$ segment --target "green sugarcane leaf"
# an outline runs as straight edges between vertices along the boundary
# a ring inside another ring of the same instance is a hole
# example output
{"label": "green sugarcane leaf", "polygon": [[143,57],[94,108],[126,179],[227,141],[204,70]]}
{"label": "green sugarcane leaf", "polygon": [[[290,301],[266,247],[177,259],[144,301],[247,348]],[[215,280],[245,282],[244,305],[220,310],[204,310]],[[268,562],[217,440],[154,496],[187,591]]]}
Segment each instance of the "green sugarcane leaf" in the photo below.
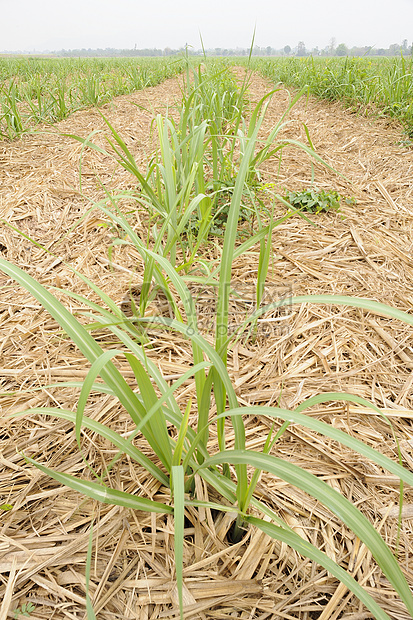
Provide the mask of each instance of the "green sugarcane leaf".
{"label": "green sugarcane leaf", "polygon": [[363,587],[359,585],[351,575],[339,566],[324,553],[294,532],[288,531],[271,523],[255,517],[245,516],[244,520],[248,523],[255,526],[271,537],[287,544],[303,556],[307,557],[316,562],[325,568],[351,590],[359,599],[374,615],[377,620],[390,620],[388,614],[379,606],[368,592]]}
{"label": "green sugarcane leaf", "polygon": [[299,488],[318,500],[342,520],[370,550],[381,569],[398,593],[409,611],[413,616],[413,597],[406,580],[395,558],[379,534],[364,515],[348,500],[323,481],[312,474],[293,464],[272,455],[258,453],[250,450],[228,450],[219,453],[206,460],[202,467],[221,464],[226,462],[234,465],[239,464],[247,464],[266,471]]}
{"label": "green sugarcane leaf", "polygon": [[26,456],[25,460],[33,465],[38,469],[58,482],[95,500],[103,503],[120,506],[131,509],[164,514],[168,513],[173,514],[173,507],[135,495],[103,486],[93,482],[79,479],[74,476],[60,472],[55,471]]}

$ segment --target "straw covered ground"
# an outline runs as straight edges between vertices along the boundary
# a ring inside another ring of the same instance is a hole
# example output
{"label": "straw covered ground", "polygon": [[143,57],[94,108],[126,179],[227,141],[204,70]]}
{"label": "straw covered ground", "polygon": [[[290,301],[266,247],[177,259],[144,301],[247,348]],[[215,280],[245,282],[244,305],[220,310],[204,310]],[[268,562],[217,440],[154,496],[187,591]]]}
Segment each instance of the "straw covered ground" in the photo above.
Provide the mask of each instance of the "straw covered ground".
{"label": "straw covered ground", "polygon": [[[85,571],[90,522],[94,522],[90,591],[97,619],[173,618],[179,615],[173,560],[173,520],[169,517],[140,513],[96,503],[60,485],[25,462],[21,452],[55,469],[90,479],[92,475],[78,451],[72,424],[43,415],[8,417],[29,407],[58,406],[74,409],[79,391],[70,387],[32,390],[63,381],[82,380],[90,367],[42,307],[7,276],[0,274],[1,417],[0,422],[0,504],[11,504],[12,510],[0,512],[0,619],[24,617],[19,611],[37,620],[85,619]],[[411,313],[413,302],[413,151],[398,143],[403,139],[399,126],[356,116],[338,105],[302,98],[294,108],[282,137],[305,140],[304,121],[318,153],[346,178],[315,164],[316,187],[337,190],[344,196],[356,198],[356,204],[342,206],[342,212],[314,215],[315,227],[295,215],[274,230],[273,256],[267,282],[266,302],[288,294],[335,293],[375,299]],[[66,265],[83,272],[126,308],[129,290],[142,281],[142,262],[137,252],[121,244],[114,248],[111,267],[107,250],[117,231],[105,226],[99,211],[90,212],[72,232],[71,227],[103,194],[101,182],[113,192],[134,188],[134,179],[110,158],[86,149],[63,133],[85,136],[106,126],[97,110],[83,110],[51,129],[0,145],[0,217],[51,251],[50,255],[3,223],[0,229],[0,255],[25,269],[46,286],[66,288],[87,296],[93,295]],[[413,355],[411,328],[384,317],[345,307],[305,304],[265,315],[260,322],[257,338],[237,342],[227,363],[241,403],[294,407],[308,397],[322,392],[347,391],[369,399],[389,417],[398,438],[405,467],[413,467],[412,409]],[[187,513],[184,567],[186,617],[201,618],[360,620],[372,617],[358,600],[324,570],[258,531],[251,530],[234,546],[225,538],[233,517],[213,514],[207,509]],[[356,504],[375,525],[390,547],[396,551],[399,481],[337,443],[292,425],[276,444],[273,452],[315,473]],[[393,619],[404,620],[410,617],[364,546],[325,508],[302,492],[263,473],[257,493],[299,533],[353,573]],[[162,85],[116,99],[103,110],[144,168],[153,147],[151,119],[180,98],[179,80],[169,80]],[[369,409],[338,404],[312,409],[310,414],[345,431],[396,460],[397,450],[389,424]],[[151,331],[148,354],[170,380],[187,370],[190,357],[189,343],[179,336]],[[263,173],[266,182],[293,190],[311,186],[311,166],[305,153],[286,149],[280,172],[268,163]],[[126,457],[117,462],[110,479],[115,488],[167,501],[166,490]],[[258,249],[234,262],[233,280],[240,297],[232,302],[233,321],[245,314],[257,275]],[[91,396],[85,413],[126,436],[133,425],[111,396]],[[405,490],[397,557],[409,583],[413,586],[412,548],[413,492]],[[90,434],[83,453],[89,464],[99,473],[116,453],[112,445]],[[246,420],[247,447],[262,450],[271,422],[265,418]],[[287,106],[288,92],[280,89],[272,99],[263,131],[268,133]],[[197,298],[201,324],[208,335],[214,311],[210,292],[200,290]],[[250,85],[250,98],[256,102],[271,86],[256,75]],[[184,408],[195,388],[191,379],[180,388],[179,400]],[[219,239],[203,250],[205,258],[219,256]],[[197,497],[208,499],[210,490],[197,480]],[[57,292],[75,315],[82,306]],[[102,331],[100,345],[113,346],[113,341]],[[144,213],[136,213],[137,222],[146,225]],[[94,142],[104,145],[103,133],[94,136]],[[79,162],[82,155],[81,184],[79,188]],[[134,385],[131,371],[124,374]]]}

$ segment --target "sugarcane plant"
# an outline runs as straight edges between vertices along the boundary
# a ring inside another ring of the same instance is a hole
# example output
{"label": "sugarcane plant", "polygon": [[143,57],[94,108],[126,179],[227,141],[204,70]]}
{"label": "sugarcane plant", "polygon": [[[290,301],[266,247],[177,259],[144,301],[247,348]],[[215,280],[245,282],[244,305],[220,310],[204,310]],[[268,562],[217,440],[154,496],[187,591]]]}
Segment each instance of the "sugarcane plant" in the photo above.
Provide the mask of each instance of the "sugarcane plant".
{"label": "sugarcane plant", "polygon": [[[128,318],[108,295],[82,274],[77,274],[101,299],[101,304],[67,290],[67,295],[85,305],[82,323],[48,290],[19,267],[0,258],[0,268],[33,295],[51,315],[90,363],[90,369],[83,383],[69,385],[79,388],[76,411],[55,407],[34,408],[16,415],[35,414],[55,416],[73,422],[78,447],[81,453],[87,429],[101,436],[116,446],[118,454],[97,482],[53,470],[25,455],[26,461],[57,481],[95,500],[136,510],[172,515],[174,519],[175,576],[178,587],[181,617],[183,613],[183,560],[185,512],[187,508],[207,507],[237,514],[232,540],[239,540],[247,527],[255,527],[321,565],[350,589],[378,620],[389,620],[389,616],[366,590],[345,570],[315,546],[301,538],[279,515],[276,507],[259,500],[254,493],[260,474],[265,471],[303,490],[329,509],[366,545],[409,612],[413,616],[413,598],[405,577],[395,557],[371,522],[350,501],[314,475],[272,453],[276,441],[291,423],[313,430],[348,447],[409,484],[413,484],[412,472],[355,438],[304,413],[306,409],[318,403],[338,400],[359,403],[380,415],[379,410],[362,398],[345,393],[321,394],[305,401],[293,411],[276,406],[266,407],[241,406],[227,368],[228,352],[236,336],[230,332],[229,315],[233,262],[256,244],[260,244],[259,267],[255,312],[245,319],[241,329],[248,329],[263,313],[286,304],[318,303],[342,305],[378,312],[413,326],[413,316],[375,301],[342,296],[305,296],[280,300],[268,306],[261,307],[263,286],[268,270],[272,233],[278,222],[298,212],[290,207],[283,218],[262,222],[249,240],[237,244],[237,230],[240,211],[252,172],[266,158],[279,156],[284,147],[298,146],[317,158],[311,147],[291,141],[276,143],[281,121],[262,145],[258,138],[270,94],[257,103],[248,124],[243,117],[235,123],[239,156],[220,258],[204,276],[196,272],[197,258],[194,252],[190,266],[181,245],[184,228],[190,214],[199,208],[201,225],[213,202],[200,177],[209,155],[202,152],[211,142],[208,119],[199,118],[186,136],[180,136],[176,125],[166,118],[157,117],[160,152],[146,175],[142,174],[120,136],[111,128],[111,143],[118,159],[136,178],[144,192],[146,208],[154,209],[159,219],[152,239],[143,238],[123,213],[115,196],[93,205],[123,230],[123,242],[133,244],[145,262],[144,281],[148,289],[155,284],[165,292],[173,310],[173,317],[149,316],[145,303]],[[156,365],[146,354],[142,331],[154,327],[179,333],[190,343],[192,354],[191,364],[181,377],[169,385]],[[109,481],[112,464],[124,453],[164,487],[168,500],[163,502],[113,488]],[[92,392],[112,395],[128,413],[134,426],[133,433],[126,438],[84,413]],[[210,343],[199,327],[195,301],[189,285],[191,281],[215,287],[217,307],[214,345]],[[261,452],[246,448],[245,421],[251,416],[265,416],[282,422],[274,437],[270,432]],[[174,395],[182,383],[194,376],[196,402],[189,401],[183,409]],[[206,502],[196,497],[194,480],[198,475],[221,500]],[[116,338],[119,347],[104,350],[93,336],[93,329],[104,329]],[[136,387],[131,387],[114,363],[115,358],[126,359],[135,379]],[[145,439],[153,456],[136,447],[133,440],[140,433]],[[235,447],[227,448],[225,425],[232,425]],[[218,436],[218,450],[211,450],[210,430],[213,426]],[[208,231],[206,226],[196,248],[200,251]],[[194,411],[198,422],[193,428],[188,421]],[[248,477],[247,467],[255,468],[252,477]],[[187,117],[194,111],[184,104]],[[210,412],[215,403],[216,413],[211,419]],[[178,212],[183,203],[186,209],[182,215]]]}

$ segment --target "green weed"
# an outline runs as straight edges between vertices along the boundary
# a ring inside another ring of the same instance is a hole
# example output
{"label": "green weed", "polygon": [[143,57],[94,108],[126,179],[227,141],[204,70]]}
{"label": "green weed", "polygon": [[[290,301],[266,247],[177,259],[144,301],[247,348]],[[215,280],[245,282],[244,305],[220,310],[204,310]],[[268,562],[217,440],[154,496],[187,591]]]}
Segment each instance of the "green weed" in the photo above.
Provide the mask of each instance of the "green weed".
{"label": "green weed", "polygon": [[18,618],[20,616],[30,617],[30,615],[34,612],[36,608],[34,604],[30,602],[24,604],[19,608],[18,608],[13,611],[14,618]]}
{"label": "green weed", "polygon": [[[331,190],[327,191],[323,190],[318,190],[317,187],[302,191],[287,191],[284,197],[294,208],[311,213],[316,213],[332,211],[339,212],[342,199],[342,197],[337,191]],[[355,199],[344,198],[345,202],[348,204],[355,204]]]}

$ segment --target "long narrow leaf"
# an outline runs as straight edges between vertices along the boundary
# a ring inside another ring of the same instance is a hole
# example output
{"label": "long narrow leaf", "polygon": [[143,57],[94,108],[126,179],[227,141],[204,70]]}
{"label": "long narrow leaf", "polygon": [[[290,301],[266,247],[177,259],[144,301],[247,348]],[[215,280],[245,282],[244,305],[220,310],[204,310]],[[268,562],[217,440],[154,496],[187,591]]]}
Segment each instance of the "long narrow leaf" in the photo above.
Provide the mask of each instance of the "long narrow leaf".
{"label": "long narrow leaf", "polygon": [[147,411],[153,407],[153,413],[147,423],[150,429],[150,433],[155,439],[157,448],[156,453],[161,460],[170,470],[172,459],[172,453],[169,434],[167,429],[166,422],[161,409],[156,407],[158,399],[147,372],[139,360],[130,353],[124,353],[134,373],[136,379]]}
{"label": "long narrow leaf", "polygon": [[275,539],[285,543],[302,555],[316,562],[325,568],[351,590],[367,608],[372,612],[377,620],[390,620],[388,614],[379,606],[368,592],[363,587],[358,584],[352,576],[339,566],[335,562],[309,542],[301,538],[298,534],[286,530],[266,521],[251,516],[245,516],[245,521],[258,528],[269,536]]}
{"label": "long narrow leaf", "polygon": [[[41,285],[29,275],[14,265],[5,260],[0,258],[0,269],[18,281],[28,292],[34,296],[60,325],[89,361],[92,363],[102,355],[103,351],[97,343],[86,330],[62,304]],[[137,425],[146,412],[141,403],[115,366],[109,361],[101,370],[101,376],[105,383],[114,390],[119,400]],[[148,441],[152,445],[152,438],[147,436]]]}
{"label": "long narrow leaf", "polygon": [[[361,441],[330,425],[314,418],[295,411],[291,411],[275,407],[271,407],[251,406],[228,410],[225,414],[234,417],[238,416],[253,415],[255,416],[262,415],[274,418],[279,418],[289,422],[301,425],[339,442],[371,460],[377,464],[395,475],[408,484],[413,485],[413,473],[408,469],[403,467]],[[374,408],[367,400],[356,397],[358,402],[363,402],[364,405]],[[346,399],[346,394],[340,394],[341,400],[355,400],[350,394]]]}
{"label": "long narrow leaf", "polygon": [[81,449],[80,438],[83,414],[91,391],[95,380],[104,366],[114,357],[118,355],[123,355],[123,352],[119,350],[111,350],[103,353],[94,361],[88,372],[83,384],[77,405],[75,429],[76,438],[79,449]]}
{"label": "long narrow leaf", "polygon": [[364,515],[348,500],[323,481],[312,474],[293,464],[272,455],[258,453],[250,450],[228,450],[211,457],[204,462],[203,467],[221,464],[225,462],[232,464],[247,464],[266,471],[299,488],[318,500],[340,518],[366,545],[372,553],[381,569],[398,593],[409,611],[413,616],[413,597],[405,578],[395,558],[379,534]]}
{"label": "long narrow leaf", "polygon": [[149,512],[154,512],[163,514],[168,513],[173,513],[173,509],[171,506],[114,489],[109,488],[90,481],[82,480],[71,475],[56,471],[47,467],[28,457],[24,458],[38,469],[60,483],[93,499],[108,504],[121,506],[127,508]]}
{"label": "long narrow leaf", "polygon": [[[106,426],[84,415],[81,424],[86,428],[108,440],[119,449],[122,453],[126,454],[144,468],[156,479],[168,488],[169,484],[169,480],[165,473],[161,470],[144,454],[129,441],[117,433]],[[35,414],[44,415],[50,415],[62,419],[68,420],[75,424],[76,420],[76,413],[72,411],[58,408],[42,407],[44,408],[32,408],[11,416],[12,417],[18,417]]]}

